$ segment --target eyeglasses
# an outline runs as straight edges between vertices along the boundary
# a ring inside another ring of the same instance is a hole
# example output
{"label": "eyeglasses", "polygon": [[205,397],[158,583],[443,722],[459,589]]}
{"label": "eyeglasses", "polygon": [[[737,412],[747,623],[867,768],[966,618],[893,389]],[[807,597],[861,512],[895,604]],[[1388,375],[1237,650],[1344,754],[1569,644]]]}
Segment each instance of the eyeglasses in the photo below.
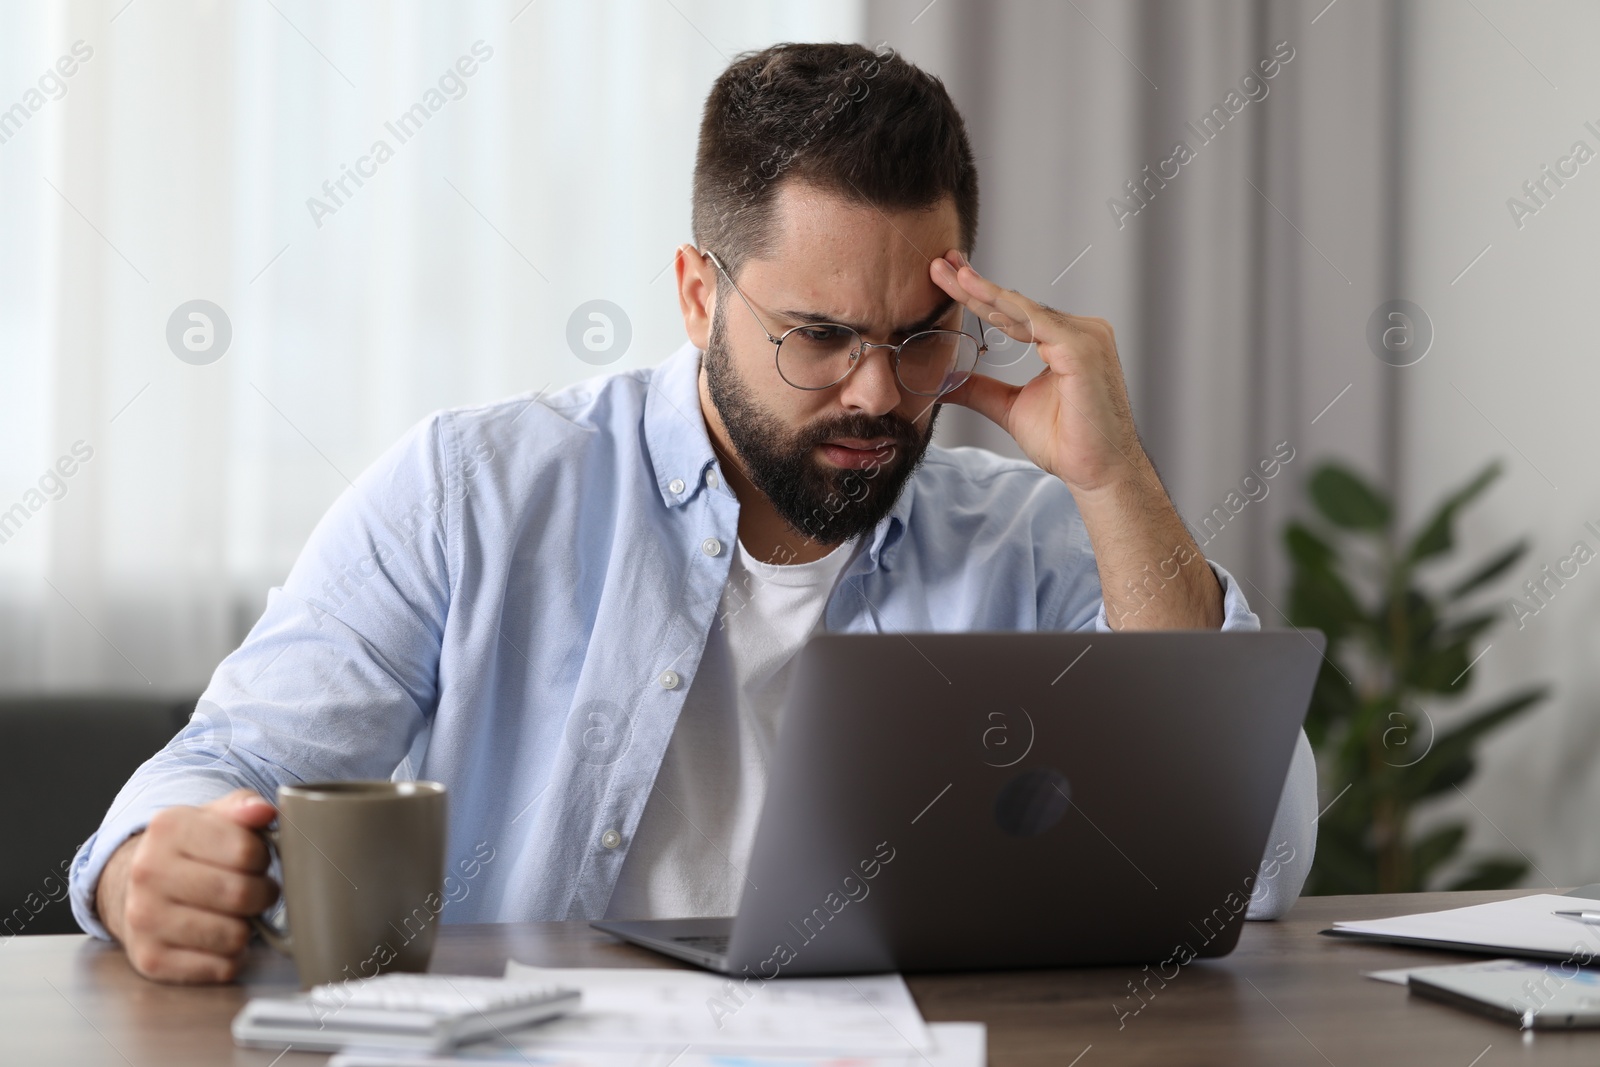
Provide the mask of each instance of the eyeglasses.
{"label": "eyeglasses", "polygon": [[868,343],[855,329],[839,324],[822,322],[796,326],[775,337],[768,329],[715,253],[708,250],[702,253],[717,267],[750,311],[770,343],[774,344],[777,371],[786,383],[803,390],[823,390],[841,382],[859,366],[865,348],[889,349],[897,380],[908,393],[937,398],[965,383],[987,346],[966,332],[940,329],[917,332],[899,344]]}

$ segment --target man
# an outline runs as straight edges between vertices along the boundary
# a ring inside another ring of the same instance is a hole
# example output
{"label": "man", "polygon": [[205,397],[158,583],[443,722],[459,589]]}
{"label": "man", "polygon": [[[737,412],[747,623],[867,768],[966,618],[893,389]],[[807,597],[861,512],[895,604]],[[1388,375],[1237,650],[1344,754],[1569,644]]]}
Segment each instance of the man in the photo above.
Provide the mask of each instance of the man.
{"label": "man", "polygon": [[[135,774],[73,864],[72,901],[86,930],[121,941],[139,972],[169,981],[224,981],[236,975],[254,915],[277,895],[258,830],[274,817],[268,799],[280,782],[416,774],[448,785],[451,851],[489,857],[449,911],[452,921],[496,921],[732,914],[752,842],[781,696],[795,652],[812,631],[1256,628],[1235,582],[1202,558],[1145,456],[1132,421],[1112,329],[1104,320],[1050,310],[985,278],[966,260],[977,230],[978,182],[963,124],[940,82],[899,58],[851,45],[781,45],[735,61],[707,98],[694,179],[694,246],[681,246],[674,269],[689,344],[659,367],[587,381],[555,394],[437,413],[406,435],[333,505],[242,646],[219,666],[190,728]],[[1314,844],[1315,773],[1302,736],[1250,916],[1278,916],[1298,895]],[[1010,432],[1032,463],[928,445],[941,403],[971,406]],[[985,338],[961,334],[963,312],[1037,352],[1045,368],[1021,388],[973,372]]]}

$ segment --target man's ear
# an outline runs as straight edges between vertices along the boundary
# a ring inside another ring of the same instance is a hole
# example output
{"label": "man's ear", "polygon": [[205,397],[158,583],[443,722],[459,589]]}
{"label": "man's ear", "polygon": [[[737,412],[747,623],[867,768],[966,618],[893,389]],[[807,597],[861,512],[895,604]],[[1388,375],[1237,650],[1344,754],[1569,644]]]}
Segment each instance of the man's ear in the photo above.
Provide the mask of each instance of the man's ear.
{"label": "man's ear", "polygon": [[674,265],[679,303],[688,340],[698,349],[705,350],[708,344],[716,290],[716,269],[704,255],[692,245],[687,243],[679,246]]}

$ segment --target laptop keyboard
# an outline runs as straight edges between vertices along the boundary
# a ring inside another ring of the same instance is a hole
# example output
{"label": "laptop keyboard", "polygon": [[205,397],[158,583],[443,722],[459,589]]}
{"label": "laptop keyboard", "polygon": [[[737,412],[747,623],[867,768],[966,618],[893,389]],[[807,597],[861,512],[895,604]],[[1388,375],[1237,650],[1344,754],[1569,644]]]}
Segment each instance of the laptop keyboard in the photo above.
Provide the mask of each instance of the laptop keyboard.
{"label": "laptop keyboard", "polygon": [[728,949],[729,935],[687,935],[674,937],[673,941],[695,949],[719,955],[725,955]]}

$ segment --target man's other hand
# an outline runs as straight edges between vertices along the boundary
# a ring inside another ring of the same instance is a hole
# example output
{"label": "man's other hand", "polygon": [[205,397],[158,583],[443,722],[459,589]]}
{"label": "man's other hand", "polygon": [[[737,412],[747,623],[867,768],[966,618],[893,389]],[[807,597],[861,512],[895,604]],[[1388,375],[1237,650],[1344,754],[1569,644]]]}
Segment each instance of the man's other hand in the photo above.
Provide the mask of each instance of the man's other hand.
{"label": "man's other hand", "polygon": [[279,887],[265,875],[271,857],[259,831],[275,818],[275,808],[255,792],[243,788],[206,805],[171,807],[156,813],[145,830],[124,842],[106,863],[96,890],[96,908],[103,925],[123,946],[132,965],[142,975],[162,982],[185,983],[226,982],[238,975],[251,934],[250,919],[275,903]]}

